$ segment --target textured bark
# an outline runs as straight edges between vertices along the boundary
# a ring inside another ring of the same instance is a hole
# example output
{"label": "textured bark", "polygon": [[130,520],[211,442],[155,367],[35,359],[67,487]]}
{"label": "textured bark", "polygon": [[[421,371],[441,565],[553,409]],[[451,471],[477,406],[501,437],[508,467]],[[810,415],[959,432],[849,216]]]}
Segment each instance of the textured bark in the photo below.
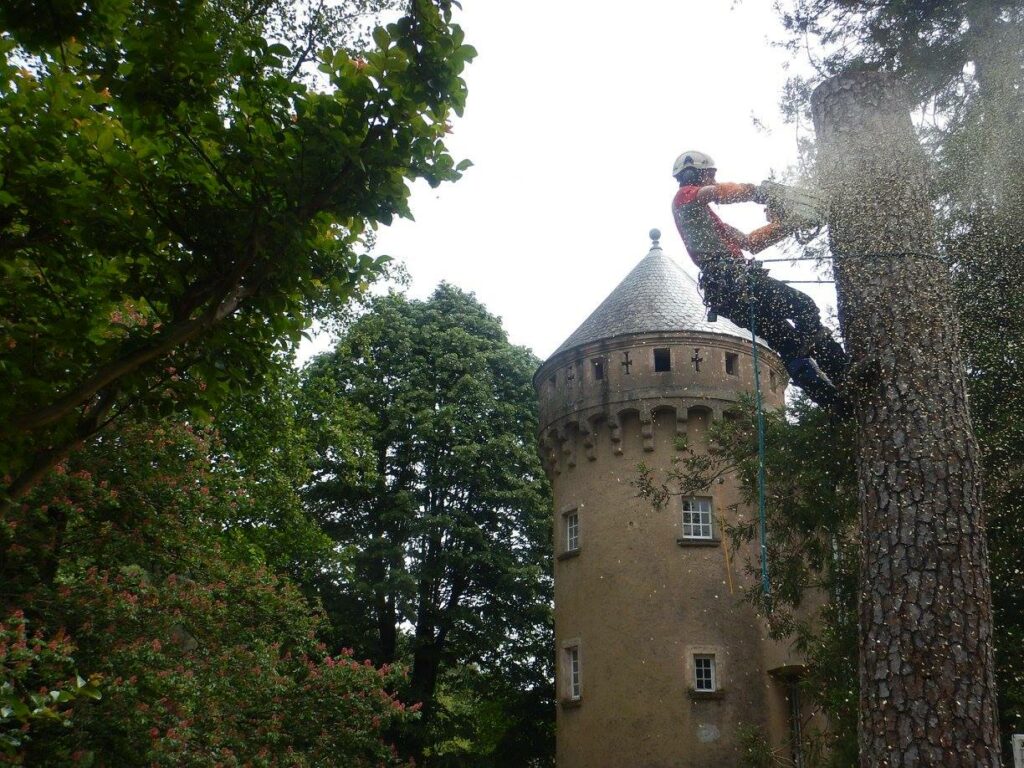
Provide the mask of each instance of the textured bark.
{"label": "textured bark", "polygon": [[988,559],[982,515],[978,453],[966,401],[965,378],[948,271],[940,261],[901,253],[935,254],[936,248],[924,155],[913,131],[906,99],[896,82],[885,74],[863,72],[840,75],[823,83],[813,95],[812,107],[819,148],[819,178],[827,198],[841,325],[855,367],[853,396],[859,428],[858,467],[861,515],[860,597],[859,602],[860,678],[860,766],[999,766]]}

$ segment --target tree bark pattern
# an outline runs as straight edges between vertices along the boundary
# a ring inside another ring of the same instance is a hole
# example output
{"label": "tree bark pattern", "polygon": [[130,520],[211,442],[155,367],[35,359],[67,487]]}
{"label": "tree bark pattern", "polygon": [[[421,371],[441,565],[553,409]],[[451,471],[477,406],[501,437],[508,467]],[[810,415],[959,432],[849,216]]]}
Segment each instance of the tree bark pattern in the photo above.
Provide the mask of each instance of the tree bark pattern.
{"label": "tree bark pattern", "polygon": [[823,82],[811,98],[819,147],[818,174],[829,203],[830,233],[842,331],[856,368],[862,372],[852,390],[858,423],[858,471],[861,518],[859,622],[860,672],[860,766],[1000,766],[1000,757],[995,695],[991,602],[987,551],[982,511],[978,450],[971,424],[948,270],[937,258],[931,204],[928,196],[926,163],[901,88],[889,75],[856,71]]}

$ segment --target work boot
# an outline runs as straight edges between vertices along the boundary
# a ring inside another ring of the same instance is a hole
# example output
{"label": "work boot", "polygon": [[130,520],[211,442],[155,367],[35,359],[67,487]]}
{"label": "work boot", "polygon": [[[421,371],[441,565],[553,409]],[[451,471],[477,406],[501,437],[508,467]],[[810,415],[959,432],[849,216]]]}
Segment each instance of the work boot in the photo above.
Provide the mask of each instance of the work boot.
{"label": "work boot", "polygon": [[799,357],[813,358],[819,370],[829,379],[832,387],[841,388],[851,361],[850,357],[843,348],[835,339],[829,330],[822,325],[818,325],[816,329],[802,339]]}
{"label": "work boot", "polygon": [[851,357],[835,339],[829,335],[816,345],[813,356],[836,388],[843,388],[845,382],[852,363]]}
{"label": "work boot", "polygon": [[832,410],[841,410],[843,405],[843,399],[833,383],[821,370],[813,358],[807,357],[798,357],[786,361],[786,368],[793,384],[801,388],[810,399],[821,407]]}

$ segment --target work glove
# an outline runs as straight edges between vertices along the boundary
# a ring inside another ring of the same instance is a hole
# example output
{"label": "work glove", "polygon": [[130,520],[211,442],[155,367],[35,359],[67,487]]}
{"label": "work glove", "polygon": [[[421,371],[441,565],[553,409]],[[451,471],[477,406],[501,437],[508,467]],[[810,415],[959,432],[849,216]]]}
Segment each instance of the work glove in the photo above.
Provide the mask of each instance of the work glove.
{"label": "work glove", "polygon": [[764,181],[755,187],[753,198],[753,202],[763,205],[769,204],[771,200],[770,189],[771,191],[772,182]]}

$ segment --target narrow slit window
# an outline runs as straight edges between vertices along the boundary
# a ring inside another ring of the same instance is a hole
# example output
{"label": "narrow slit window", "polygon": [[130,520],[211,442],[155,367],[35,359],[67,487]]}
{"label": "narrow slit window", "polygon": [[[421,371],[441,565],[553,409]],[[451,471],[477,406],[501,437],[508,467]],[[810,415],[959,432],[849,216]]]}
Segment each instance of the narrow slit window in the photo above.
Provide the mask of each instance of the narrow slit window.
{"label": "narrow slit window", "polygon": [[604,379],[604,360],[599,358],[591,360],[594,380],[599,381]]}
{"label": "narrow slit window", "polygon": [[725,358],[725,363],[726,373],[733,376],[738,375],[738,359],[739,357],[737,353],[726,353]]}
{"label": "narrow slit window", "polygon": [[655,372],[667,372],[671,370],[671,359],[670,350],[667,348],[656,348],[653,350],[654,358],[654,368]]}
{"label": "narrow slit window", "polygon": [[682,538],[687,539],[704,539],[709,540],[713,538],[712,517],[712,506],[710,498],[703,497],[683,498],[682,521]]}
{"label": "narrow slit window", "polygon": [[770,390],[774,393],[777,389],[778,382],[776,374],[774,370],[769,369],[769,380]]}
{"label": "narrow slit window", "polygon": [[568,697],[573,701],[581,699],[581,676],[580,655],[578,646],[571,646],[566,649],[566,667],[567,689]]}
{"label": "narrow slit window", "polygon": [[715,692],[717,688],[715,661],[714,655],[707,654],[693,656],[694,670],[694,688],[697,692],[708,693]]}
{"label": "narrow slit window", "polygon": [[566,551],[575,551],[579,549],[580,542],[579,539],[579,518],[577,512],[570,512],[565,516],[566,536]]}

